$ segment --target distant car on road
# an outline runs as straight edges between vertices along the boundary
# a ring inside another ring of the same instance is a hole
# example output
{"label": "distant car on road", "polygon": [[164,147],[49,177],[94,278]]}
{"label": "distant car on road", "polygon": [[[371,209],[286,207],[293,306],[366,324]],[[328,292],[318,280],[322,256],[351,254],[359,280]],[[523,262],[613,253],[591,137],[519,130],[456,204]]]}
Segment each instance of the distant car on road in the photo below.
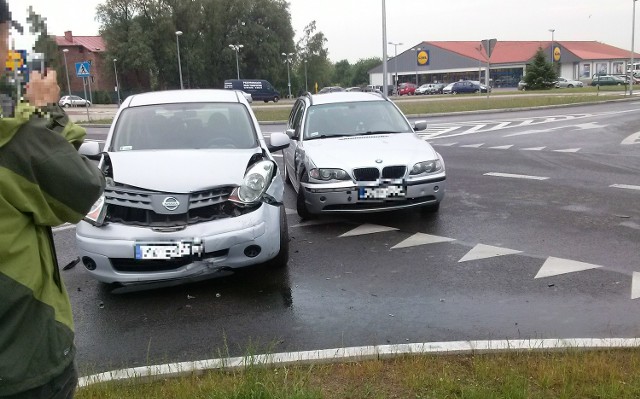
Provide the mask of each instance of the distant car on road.
{"label": "distant car on road", "polygon": [[619,85],[625,85],[626,81],[625,80],[615,76],[605,75],[595,75],[591,83],[592,86],[596,86]]}
{"label": "distant car on road", "polygon": [[451,88],[451,94],[477,93],[481,92],[486,94],[490,89],[476,81],[458,81],[460,82],[455,82]]}
{"label": "distant car on road", "polygon": [[583,82],[574,80],[572,79],[567,79],[563,77],[558,77],[555,87],[558,88],[565,88],[582,87],[584,86]]}
{"label": "distant car on road", "polygon": [[62,107],[81,106],[92,106],[91,102],[80,97],[78,96],[72,95],[70,96],[65,96],[61,97],[59,101],[59,105]]}
{"label": "distant car on road", "polygon": [[323,87],[318,93],[318,94],[322,94],[336,92],[341,92],[345,91],[345,89],[339,86],[326,86],[328,87]]}
{"label": "distant car on road", "polygon": [[445,94],[451,94],[454,83],[450,83],[443,88],[442,93]]}

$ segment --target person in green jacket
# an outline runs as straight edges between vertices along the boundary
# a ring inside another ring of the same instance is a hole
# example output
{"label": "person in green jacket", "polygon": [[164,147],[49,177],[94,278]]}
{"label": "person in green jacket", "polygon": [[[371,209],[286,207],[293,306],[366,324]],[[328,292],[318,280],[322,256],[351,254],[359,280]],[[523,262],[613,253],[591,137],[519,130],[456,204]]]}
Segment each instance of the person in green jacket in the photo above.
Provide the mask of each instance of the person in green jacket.
{"label": "person in green jacket", "polygon": [[[13,115],[3,114],[0,120],[0,398],[72,398],[78,381],[73,358],[75,354],[72,312],[70,302],[59,271],[51,227],[67,222],[76,223],[81,220],[104,190],[104,177],[95,165],[77,152],[86,134],[85,130],[69,121],[65,113],[57,104],[59,93],[55,72],[50,70],[45,78],[36,72],[31,73],[24,101],[16,104]],[[4,66],[7,60],[9,32],[11,20],[6,0],[0,0],[0,65]]]}

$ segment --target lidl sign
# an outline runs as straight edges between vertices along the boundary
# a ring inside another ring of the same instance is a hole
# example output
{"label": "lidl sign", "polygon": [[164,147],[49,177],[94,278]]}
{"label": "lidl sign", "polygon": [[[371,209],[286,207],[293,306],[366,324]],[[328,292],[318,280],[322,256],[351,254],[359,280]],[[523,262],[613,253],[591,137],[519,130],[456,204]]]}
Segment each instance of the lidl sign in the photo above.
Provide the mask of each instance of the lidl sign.
{"label": "lidl sign", "polygon": [[559,46],[554,46],[553,53],[553,58],[555,62],[559,62],[561,58],[561,50]]}
{"label": "lidl sign", "polygon": [[9,50],[8,55],[5,66],[5,70],[10,72],[17,71],[22,71],[26,70],[26,50]]}
{"label": "lidl sign", "polygon": [[430,59],[429,55],[429,50],[419,50],[417,54],[417,64],[420,66],[429,65]]}

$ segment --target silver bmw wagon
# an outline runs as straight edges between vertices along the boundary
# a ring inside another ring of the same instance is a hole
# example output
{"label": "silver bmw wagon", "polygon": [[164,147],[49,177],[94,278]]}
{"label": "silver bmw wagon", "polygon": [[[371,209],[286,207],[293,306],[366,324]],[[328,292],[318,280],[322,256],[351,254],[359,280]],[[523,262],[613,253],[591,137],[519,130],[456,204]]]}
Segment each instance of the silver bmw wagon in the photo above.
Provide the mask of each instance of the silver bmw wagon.
{"label": "silver bmw wagon", "polygon": [[437,211],[444,196],[446,176],[444,161],[429,143],[419,137],[415,132],[426,129],[426,121],[417,121],[413,127],[393,102],[376,93],[339,92],[319,95],[308,94],[299,98],[292,109],[287,125],[286,132],[292,142],[284,151],[284,174],[296,192],[298,214],[303,218],[324,213],[387,211],[413,207],[418,207],[429,213]]}
{"label": "silver bmw wagon", "polygon": [[247,100],[240,91],[220,90],[183,90],[146,93],[128,97],[118,111],[112,124],[102,153],[96,143],[86,142],[80,152],[90,156],[100,155],[99,167],[105,175],[107,183],[105,193],[77,228],[76,238],[80,259],[89,273],[101,282],[124,284],[196,280],[217,272],[266,262],[274,266],[285,266],[288,259],[288,238],[286,216],[283,201],[284,184],[270,151],[281,150],[289,145],[289,138],[283,133],[272,134],[267,145]]}

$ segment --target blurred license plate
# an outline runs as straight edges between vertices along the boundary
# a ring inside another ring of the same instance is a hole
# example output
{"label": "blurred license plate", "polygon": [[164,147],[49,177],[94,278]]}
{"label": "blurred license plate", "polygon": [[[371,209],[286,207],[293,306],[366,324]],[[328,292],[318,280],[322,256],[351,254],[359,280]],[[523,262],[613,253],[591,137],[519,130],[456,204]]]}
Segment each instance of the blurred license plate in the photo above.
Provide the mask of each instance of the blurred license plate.
{"label": "blurred license plate", "polygon": [[404,187],[400,186],[390,185],[391,186],[379,187],[359,187],[359,199],[363,200],[370,199],[378,199],[401,198],[406,195],[406,191]]}
{"label": "blurred license plate", "polygon": [[135,259],[143,260],[152,259],[156,260],[180,258],[194,255],[199,257],[203,252],[203,243],[195,243],[188,241],[182,241],[180,242],[148,243],[143,243],[135,244]]}

